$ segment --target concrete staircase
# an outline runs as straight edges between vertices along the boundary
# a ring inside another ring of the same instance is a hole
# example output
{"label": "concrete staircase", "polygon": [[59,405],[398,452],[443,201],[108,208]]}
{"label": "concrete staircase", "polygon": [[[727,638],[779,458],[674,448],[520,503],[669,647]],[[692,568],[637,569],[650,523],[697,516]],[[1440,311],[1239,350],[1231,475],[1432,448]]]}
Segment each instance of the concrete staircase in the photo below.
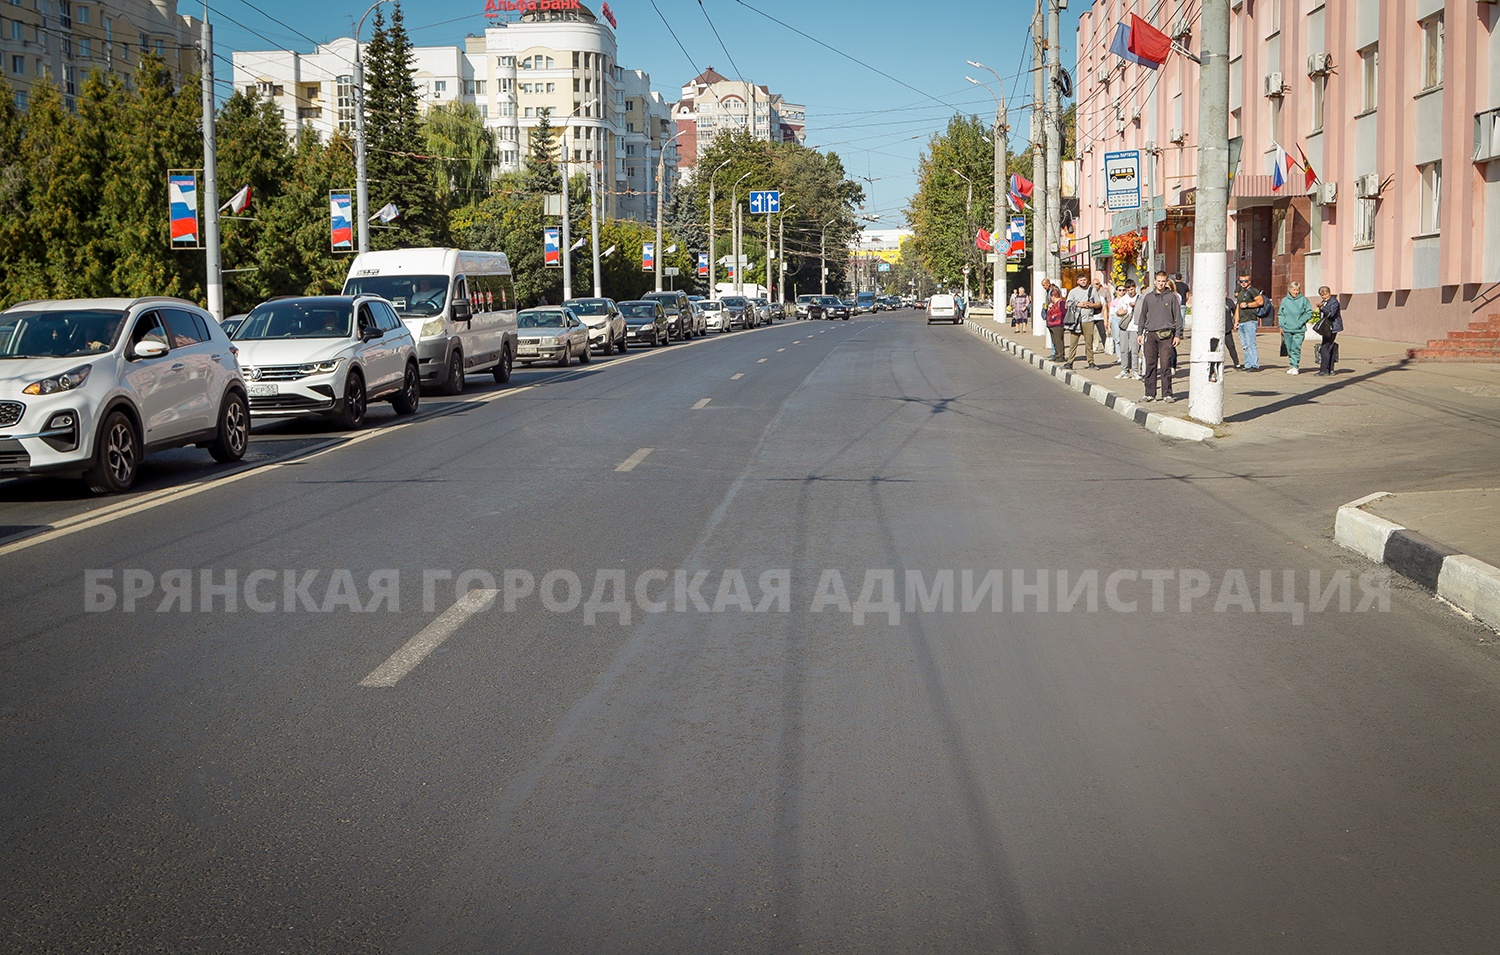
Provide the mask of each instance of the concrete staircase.
{"label": "concrete staircase", "polygon": [[1479,362],[1500,363],[1500,314],[1492,314],[1483,320],[1469,323],[1467,329],[1450,332],[1445,339],[1429,340],[1425,347],[1408,350],[1408,358],[1416,360],[1455,362]]}

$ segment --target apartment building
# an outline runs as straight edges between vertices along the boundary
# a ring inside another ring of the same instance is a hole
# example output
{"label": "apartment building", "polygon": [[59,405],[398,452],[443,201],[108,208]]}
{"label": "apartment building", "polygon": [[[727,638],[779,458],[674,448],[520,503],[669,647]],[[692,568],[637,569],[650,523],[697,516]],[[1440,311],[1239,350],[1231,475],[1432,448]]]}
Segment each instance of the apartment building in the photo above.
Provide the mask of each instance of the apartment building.
{"label": "apartment building", "polygon": [[696,164],[697,157],[719,133],[728,130],[747,130],[755,139],[803,144],[806,137],[806,106],[786,103],[780,94],[772,94],[766,86],[727,79],[711,67],[681,87],[679,101],[672,106],[672,115],[680,134],[679,145],[684,170],[691,170]]}
{"label": "apartment building", "polygon": [[47,82],[59,87],[70,110],[85,76],[94,69],[131,79],[143,55],[154,54],[162,59],[180,83],[198,73],[201,20],[178,14],[176,0],[110,0],[106,2],[76,2],[72,0],[0,0],[0,69],[20,109],[27,107],[34,85]]}
{"label": "apartment building", "polygon": [[[559,155],[573,173],[593,169],[607,216],[653,222],[658,163],[671,116],[660,94],[651,92],[649,75],[618,66],[614,30],[581,4],[561,5],[561,10],[529,10],[513,20],[493,20],[480,35],[468,35],[461,46],[413,47],[414,81],[424,108],[455,101],[473,104],[497,139],[501,173],[522,168],[530,135],[545,116],[556,132]],[[325,137],[339,129],[352,130],[354,122],[353,69],[355,45],[353,38],[339,38],[306,55],[293,51],[250,51],[233,53],[235,87],[269,98],[281,110],[289,137],[306,124]],[[665,179],[669,186],[676,179],[676,149],[668,149]]]}
{"label": "apartment building", "polygon": [[[1229,135],[1239,157],[1230,197],[1229,262],[1279,298],[1293,279],[1314,290],[1324,283],[1346,299],[1347,326],[1357,335],[1418,342],[1463,327],[1495,304],[1500,271],[1500,3],[1476,0],[1231,0]],[[1197,180],[1198,64],[1176,50],[1157,71],[1126,61],[1108,51],[1118,24],[1134,12],[1193,52],[1201,45],[1198,15],[1189,4],[1103,0],[1079,16],[1077,70],[1080,237],[1090,239],[1096,267],[1108,266],[1104,238],[1142,227],[1147,231],[1152,265],[1191,278]],[[1140,151],[1143,208],[1137,212],[1105,209],[1104,153]],[[1271,173],[1279,145],[1297,162],[1278,188]],[[1301,164],[1304,154],[1318,180],[1308,187]]]}

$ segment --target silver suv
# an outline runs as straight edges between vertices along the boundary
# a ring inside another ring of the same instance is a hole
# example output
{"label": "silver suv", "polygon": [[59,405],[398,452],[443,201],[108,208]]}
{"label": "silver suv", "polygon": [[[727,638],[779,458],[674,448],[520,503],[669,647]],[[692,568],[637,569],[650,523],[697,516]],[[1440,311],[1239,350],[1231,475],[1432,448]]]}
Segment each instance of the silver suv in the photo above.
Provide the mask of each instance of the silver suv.
{"label": "silver suv", "polygon": [[164,297],[24,301],[0,313],[0,474],[53,474],[83,477],[95,493],[120,493],[133,486],[144,454],[195,443],[223,463],[241,459],[249,442],[249,415],[246,388],[231,341],[210,314],[187,300]]}

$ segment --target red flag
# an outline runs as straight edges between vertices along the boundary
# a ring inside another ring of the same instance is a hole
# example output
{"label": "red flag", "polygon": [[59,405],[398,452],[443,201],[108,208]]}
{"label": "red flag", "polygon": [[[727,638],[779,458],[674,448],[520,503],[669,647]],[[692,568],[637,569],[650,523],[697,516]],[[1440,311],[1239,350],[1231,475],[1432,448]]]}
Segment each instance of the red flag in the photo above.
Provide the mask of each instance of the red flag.
{"label": "red flag", "polygon": [[1128,49],[1132,53],[1142,58],[1158,64],[1164,63],[1170,54],[1172,42],[1170,37],[1153,27],[1138,16],[1133,13],[1130,17],[1130,37]]}
{"label": "red flag", "polygon": [[994,247],[993,235],[982,227],[978,232],[975,242],[976,247],[985,251],[992,251]]}
{"label": "red flag", "polygon": [[1305,189],[1310,190],[1314,184],[1318,181],[1317,175],[1307,159],[1300,145],[1297,145],[1298,151],[1301,157],[1305,180]]}

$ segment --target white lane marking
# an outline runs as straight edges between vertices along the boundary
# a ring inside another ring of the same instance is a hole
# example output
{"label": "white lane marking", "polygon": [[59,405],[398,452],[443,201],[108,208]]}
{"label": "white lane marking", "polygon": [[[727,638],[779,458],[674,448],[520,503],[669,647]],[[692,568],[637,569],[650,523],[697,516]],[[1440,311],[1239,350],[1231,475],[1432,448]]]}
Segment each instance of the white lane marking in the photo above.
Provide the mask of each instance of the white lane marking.
{"label": "white lane marking", "polygon": [[493,605],[500,591],[493,589],[476,589],[468,592],[452,606],[399,649],[360,682],[359,686],[376,687],[391,687],[415,668],[469,618]]}
{"label": "white lane marking", "polygon": [[737,373],[732,375],[730,380],[737,380],[744,377],[744,373]]}
{"label": "white lane marking", "polygon": [[652,452],[653,448],[641,448],[631,455],[615,469],[618,472],[627,472],[631,471],[636,467]]}
{"label": "white lane marking", "polygon": [[778,348],[777,351],[778,353],[783,352],[787,349],[783,348]]}
{"label": "white lane marking", "polygon": [[757,363],[763,363],[767,361],[769,359],[765,358],[757,359]]}
{"label": "white lane marking", "polygon": [[711,399],[709,398],[702,398],[692,406],[692,410],[700,410],[706,407],[710,403]]}

